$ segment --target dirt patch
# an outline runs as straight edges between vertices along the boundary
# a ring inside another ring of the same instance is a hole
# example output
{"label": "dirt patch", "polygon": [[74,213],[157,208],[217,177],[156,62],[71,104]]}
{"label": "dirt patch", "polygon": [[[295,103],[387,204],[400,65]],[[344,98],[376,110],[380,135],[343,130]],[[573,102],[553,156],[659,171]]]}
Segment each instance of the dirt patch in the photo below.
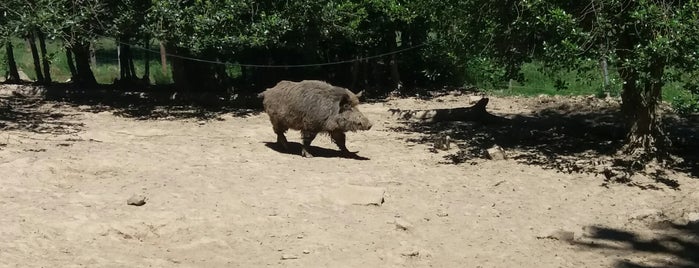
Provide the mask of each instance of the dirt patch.
{"label": "dirt patch", "polygon": [[[460,267],[465,263],[477,267],[582,267],[624,265],[690,267],[699,265],[691,253],[699,242],[692,218],[699,209],[699,182],[681,170],[663,170],[668,178],[680,184],[679,191],[651,180],[641,182],[658,186],[654,191],[614,183],[601,188],[605,176],[546,168],[561,159],[592,161],[619,145],[615,138],[600,144],[604,137],[618,137],[612,110],[573,115],[589,105],[570,106],[565,117],[545,110],[558,105],[558,100],[546,103],[533,99],[489,97],[488,111],[516,123],[509,126],[443,122],[431,125],[400,122],[388,109],[431,109],[468,106],[472,101],[471,95],[445,95],[429,100],[405,98],[360,105],[360,109],[375,123],[370,131],[348,134],[348,146],[362,159],[342,158],[329,137],[319,136],[312,149],[322,157],[306,159],[297,152],[279,152],[272,144],[276,139],[266,114],[256,112],[216,111],[216,117],[167,116],[144,119],[119,115],[123,108],[111,106],[96,111],[92,105],[4,97],[0,155],[0,243],[2,263],[11,266],[61,266],[250,267],[271,266],[312,267]],[[429,136],[447,131],[458,145],[446,150],[434,150]],[[486,160],[481,153],[497,143],[509,154],[506,160]],[[131,196],[142,196],[147,200],[141,207],[126,204]],[[472,155],[455,165],[450,159],[459,154]],[[289,141],[298,145],[301,135],[290,131]],[[590,124],[604,127],[589,131]],[[29,127],[33,121],[43,127]]]}

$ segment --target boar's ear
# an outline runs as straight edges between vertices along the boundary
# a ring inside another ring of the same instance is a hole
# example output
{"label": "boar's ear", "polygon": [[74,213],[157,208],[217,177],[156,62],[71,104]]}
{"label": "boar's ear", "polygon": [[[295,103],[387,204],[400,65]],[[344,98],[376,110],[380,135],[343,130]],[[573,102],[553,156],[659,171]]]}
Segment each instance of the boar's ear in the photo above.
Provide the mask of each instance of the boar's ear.
{"label": "boar's ear", "polygon": [[340,111],[348,110],[351,109],[350,100],[349,96],[347,94],[343,94],[341,98],[339,103],[340,109]]}
{"label": "boar's ear", "polygon": [[361,98],[361,97],[364,92],[364,90],[361,91],[355,94],[357,98]]}

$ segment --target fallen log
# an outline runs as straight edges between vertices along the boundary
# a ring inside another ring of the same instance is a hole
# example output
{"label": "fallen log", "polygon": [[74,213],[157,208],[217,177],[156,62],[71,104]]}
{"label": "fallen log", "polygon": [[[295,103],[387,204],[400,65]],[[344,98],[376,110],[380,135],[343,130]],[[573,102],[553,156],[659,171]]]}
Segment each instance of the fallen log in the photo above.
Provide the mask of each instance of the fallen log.
{"label": "fallen log", "polygon": [[509,121],[509,119],[496,116],[488,112],[486,109],[489,99],[487,98],[482,98],[477,103],[470,107],[449,108],[445,109],[419,110],[409,110],[405,111],[398,109],[392,109],[388,110],[394,115],[398,115],[401,119],[408,120],[416,120],[434,123],[441,122],[462,121],[460,122],[472,121],[486,124],[491,123],[500,123]]}

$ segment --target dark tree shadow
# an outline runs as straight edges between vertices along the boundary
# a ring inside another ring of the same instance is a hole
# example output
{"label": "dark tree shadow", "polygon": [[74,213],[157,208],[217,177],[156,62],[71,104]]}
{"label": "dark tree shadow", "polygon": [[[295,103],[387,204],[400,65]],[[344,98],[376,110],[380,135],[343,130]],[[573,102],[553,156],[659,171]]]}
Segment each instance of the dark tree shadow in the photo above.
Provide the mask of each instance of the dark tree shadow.
{"label": "dark tree shadow", "polygon": [[[315,146],[311,145],[310,152],[314,157],[331,158],[342,158],[358,160],[370,160],[369,158],[363,157],[355,153],[345,154],[338,150],[334,150]],[[267,147],[277,152],[285,154],[301,156],[302,144],[295,142],[287,142],[288,150],[278,146],[276,142],[264,142]]]}
{"label": "dark tree shadow", "polygon": [[46,103],[43,100],[14,95],[15,96],[0,97],[0,130],[5,131],[18,130],[36,133],[53,134],[73,134],[81,131],[84,123],[72,122],[69,118],[74,114],[57,112],[39,108]]}
{"label": "dark tree shadow", "polygon": [[580,239],[572,242],[574,244],[584,248],[603,251],[619,251],[628,255],[640,253],[649,254],[653,255],[654,260],[643,263],[632,261],[627,258],[617,261],[615,267],[665,267],[680,268],[699,267],[699,224],[696,223],[684,225],[680,225],[668,222],[659,222],[653,230],[653,235],[649,238],[644,238],[635,233],[623,230],[599,226],[594,226],[588,227],[589,233]]}
{"label": "dark tree shadow", "polygon": [[71,106],[85,108],[90,112],[98,112],[109,111],[118,116],[142,120],[164,120],[195,119],[206,120],[217,119],[224,114],[232,114],[236,116],[247,116],[261,113],[261,101],[253,96],[240,96],[233,98],[223,92],[204,92],[180,93],[176,91],[172,85],[135,86],[127,90],[118,85],[100,85],[92,87],[83,87],[67,84],[54,84],[49,87],[42,88],[42,93],[29,96],[35,98],[40,95],[43,102],[59,103]]}
{"label": "dark tree shadow", "polygon": [[[627,131],[617,106],[600,104],[601,100],[587,98],[584,102],[547,103],[534,108],[534,112],[528,115],[510,114],[494,115],[487,113],[483,120],[427,122],[418,120],[404,121],[402,125],[392,129],[396,131],[421,133],[420,137],[408,140],[410,142],[429,144],[434,142],[445,135],[456,141],[460,150],[456,153],[447,155],[443,163],[456,164],[475,161],[486,157],[486,150],[496,145],[501,147],[507,152],[508,157],[522,163],[568,173],[577,172],[599,174],[605,176],[605,183],[618,182],[643,188],[658,189],[655,185],[641,185],[629,180],[630,175],[643,168],[642,164],[632,159],[628,161],[619,158],[616,154],[625,143]],[[665,120],[665,127],[673,142],[671,153],[684,160],[669,165],[676,170],[686,172],[693,176],[699,176],[699,165],[695,151],[699,146],[696,127],[692,127],[692,120],[677,120],[669,118]],[[658,182],[672,188],[676,188],[680,185],[661,171],[651,175]],[[434,118],[445,117],[461,108],[435,110]],[[607,162],[612,165],[606,168]]]}

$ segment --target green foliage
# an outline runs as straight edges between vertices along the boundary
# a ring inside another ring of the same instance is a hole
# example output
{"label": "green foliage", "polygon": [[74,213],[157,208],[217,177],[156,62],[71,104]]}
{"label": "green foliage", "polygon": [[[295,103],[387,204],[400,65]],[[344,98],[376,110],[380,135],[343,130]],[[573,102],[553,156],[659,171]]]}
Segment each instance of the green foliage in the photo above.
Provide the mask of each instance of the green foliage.
{"label": "green foliage", "polygon": [[[141,44],[148,39],[165,42],[170,53],[225,62],[292,64],[327,62],[369,56],[423,43],[427,46],[396,56],[403,79],[413,79],[416,85],[427,86],[472,84],[488,88],[508,88],[510,79],[514,79],[514,85],[536,88],[555,94],[571,92],[589,92],[619,94],[623,80],[618,71],[631,70],[638,74],[634,82],[641,87],[657,78],[650,77],[654,62],[663,58],[662,67],[677,68],[677,72],[668,72],[661,78],[664,85],[689,78],[677,75],[698,67],[699,57],[699,1],[660,1],[593,0],[578,2],[555,0],[501,1],[485,0],[369,0],[273,1],[233,0],[208,1],[204,0],[7,0],[0,3],[0,37],[22,37],[32,29],[42,30],[51,40],[51,61],[58,65],[51,70],[60,73],[66,65],[61,43],[71,45],[111,38],[134,44]],[[332,69],[340,73],[351,73],[349,64],[327,68],[307,68],[297,73],[320,76]],[[98,65],[94,67],[99,81],[110,81],[119,70]],[[606,87],[600,81],[599,59],[607,59],[612,84]],[[386,65],[389,58],[383,57],[363,64],[379,63],[379,77],[389,77]],[[223,72],[233,79],[246,79],[243,70],[227,70]],[[248,69],[246,75],[257,73],[264,77],[276,70]],[[142,53],[136,53],[136,68],[142,71]],[[204,65],[207,72],[213,72],[217,65]],[[625,42],[633,42],[631,48],[620,48]],[[63,80],[63,74],[56,74],[57,80]],[[680,91],[689,87],[673,87]],[[378,85],[382,81],[369,81]]]}
{"label": "green foliage", "polygon": [[501,83],[506,80],[506,72],[504,68],[489,58],[483,57],[470,59],[466,64],[465,78],[467,83],[482,88],[498,88],[502,86]]}
{"label": "green foliage", "polygon": [[156,71],[151,73],[151,80],[157,85],[164,85],[171,84],[173,81],[170,72],[168,72],[164,74],[159,70]]}
{"label": "green foliage", "polygon": [[672,90],[667,90],[664,99],[671,99],[672,106],[675,111],[682,115],[686,115],[699,113],[699,71],[693,70],[695,71],[685,72],[682,73],[672,70],[668,73],[676,77],[676,82],[665,85]]}
{"label": "green foliage", "polygon": [[683,115],[688,115],[692,114],[699,113],[699,96],[692,94],[687,95],[683,95],[677,96],[672,99],[672,107],[678,114]]}

